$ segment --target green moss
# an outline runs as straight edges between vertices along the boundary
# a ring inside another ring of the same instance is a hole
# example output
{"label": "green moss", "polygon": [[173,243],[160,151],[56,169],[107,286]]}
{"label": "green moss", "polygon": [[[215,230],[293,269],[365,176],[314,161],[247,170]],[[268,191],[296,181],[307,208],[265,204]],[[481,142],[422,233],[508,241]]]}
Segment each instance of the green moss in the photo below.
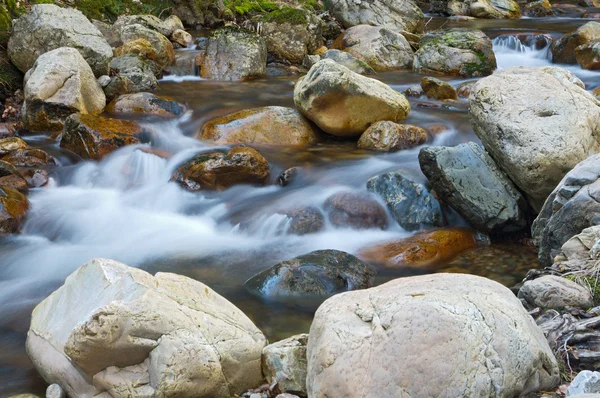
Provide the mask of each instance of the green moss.
{"label": "green moss", "polygon": [[[96,19],[113,22],[121,15],[140,14],[149,14],[158,16],[165,10],[171,9],[174,5],[171,0],[150,0],[142,2],[137,2],[133,0],[79,0],[76,6],[84,15],[91,19]],[[45,0],[35,0],[38,1],[47,1]]]}
{"label": "green moss", "polygon": [[270,1],[260,0],[226,0],[224,3],[226,7],[230,10],[235,14],[239,16],[243,16],[251,14],[261,14],[266,13],[277,10],[279,8],[276,3]]}
{"label": "green moss", "polygon": [[303,9],[288,7],[282,7],[282,8],[271,12],[265,15],[262,19],[265,22],[269,22],[284,23],[288,22],[294,25],[306,24],[307,18],[307,11]]}

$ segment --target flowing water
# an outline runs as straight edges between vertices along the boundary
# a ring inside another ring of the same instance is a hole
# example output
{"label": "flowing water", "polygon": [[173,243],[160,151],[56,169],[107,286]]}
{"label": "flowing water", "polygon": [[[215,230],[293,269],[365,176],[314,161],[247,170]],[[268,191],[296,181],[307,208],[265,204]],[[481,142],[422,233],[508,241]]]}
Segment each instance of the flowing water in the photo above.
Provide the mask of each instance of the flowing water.
{"label": "flowing water", "polygon": [[[364,190],[367,179],[383,172],[402,169],[424,182],[417,160],[418,148],[391,154],[375,154],[357,150],[354,142],[333,139],[306,149],[258,148],[271,164],[271,184],[261,187],[237,186],[222,192],[189,193],[169,181],[172,171],[185,160],[200,152],[215,149],[199,142],[194,137],[202,123],[208,119],[242,109],[269,105],[292,106],[293,78],[272,78],[246,83],[209,82],[190,77],[163,80],[159,93],[188,104],[191,111],[177,120],[165,121],[141,120],[152,133],[152,152],[144,145],[122,148],[100,162],[81,162],[44,136],[25,137],[30,144],[44,148],[60,160],[61,166],[53,173],[51,183],[30,193],[31,209],[21,235],[0,238],[0,397],[23,392],[43,392],[44,385],[25,354],[25,336],[32,307],[63,283],[67,275],[91,258],[100,257],[115,259],[151,271],[168,271],[183,274],[202,281],[227,297],[249,315],[271,340],[307,331],[317,302],[272,302],[252,296],[242,286],[246,279],[280,261],[318,249],[336,249],[353,253],[375,242],[409,236],[398,225],[386,231],[338,229],[328,224],[323,232],[302,236],[287,234],[289,219],[283,214],[286,210],[305,205],[320,207],[328,196],[340,190]],[[545,34],[556,38],[588,21],[578,18],[523,19],[516,21],[475,20],[468,23],[433,17],[427,28],[472,27],[484,30],[494,41],[494,48],[500,69],[517,65],[537,66],[550,65],[547,45],[539,41],[529,47],[516,38],[517,33]],[[497,244],[467,253],[448,264],[437,264],[436,271],[467,272],[487,276],[510,286],[519,281],[528,269],[536,266],[535,250],[524,246]],[[450,105],[421,98],[410,98],[412,111],[406,122],[424,127],[443,125],[447,130],[435,137],[426,145],[450,145],[477,140],[468,121],[466,99]],[[419,83],[421,75],[407,71],[378,74],[378,78],[400,91]],[[284,189],[274,183],[279,172],[291,166],[301,167],[300,177]],[[584,71],[575,66],[567,66],[592,89],[600,85],[600,73]],[[379,273],[377,283],[411,273],[405,269]],[[466,80],[448,80],[455,86]],[[159,152],[171,154],[165,158],[154,155]]]}

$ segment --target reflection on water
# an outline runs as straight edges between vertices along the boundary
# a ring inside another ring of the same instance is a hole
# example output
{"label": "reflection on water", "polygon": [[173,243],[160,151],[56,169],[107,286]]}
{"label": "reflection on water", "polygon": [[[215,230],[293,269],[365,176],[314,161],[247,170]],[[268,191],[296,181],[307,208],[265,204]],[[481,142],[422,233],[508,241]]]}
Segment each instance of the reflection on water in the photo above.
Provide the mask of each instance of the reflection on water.
{"label": "reflection on water", "polygon": [[[152,133],[152,147],[173,155],[166,160],[150,152],[142,145],[122,148],[100,162],[80,162],[43,136],[26,137],[32,145],[42,146],[58,157],[63,167],[53,174],[56,187],[33,190],[30,195],[31,209],[22,235],[0,239],[0,353],[0,396],[27,391],[43,391],[43,386],[24,353],[24,337],[32,307],[61,284],[69,273],[93,257],[113,258],[152,271],[172,271],[203,281],[230,299],[252,318],[272,341],[308,330],[313,312],[318,303],[308,301],[275,303],[252,296],[243,289],[245,279],[281,261],[316,249],[336,249],[354,253],[374,242],[408,236],[398,225],[386,231],[359,231],[336,229],[329,225],[321,233],[303,236],[288,235],[286,211],[303,206],[321,207],[328,196],[340,190],[364,190],[366,181],[374,175],[393,170],[408,170],[424,181],[416,161],[419,148],[392,154],[375,154],[356,149],[355,142],[334,138],[310,148],[258,148],[271,163],[271,184],[261,187],[238,186],[223,192],[188,193],[168,180],[175,167],[199,152],[214,149],[194,139],[203,121],[245,108],[271,105],[292,106],[293,78],[275,78],[241,84],[172,78],[163,82],[159,93],[188,104],[192,112],[173,122],[146,122]],[[462,22],[433,18],[427,27],[479,27],[492,37],[500,69],[515,65],[548,66],[547,47],[528,46],[509,34],[519,31],[545,33],[555,36],[574,29],[586,21],[557,19],[505,21],[481,20]],[[490,277],[508,285],[516,283],[536,262],[534,249],[525,247],[496,245],[490,248],[477,249],[437,268],[449,272],[468,272]],[[443,126],[445,132],[431,137],[427,145],[450,145],[477,140],[468,121],[466,99],[450,104],[410,97],[412,112],[406,122],[424,127]],[[378,78],[400,91],[420,82],[421,76],[408,70],[378,74]],[[283,189],[274,183],[279,172],[291,166],[301,166],[299,178]],[[599,74],[569,67],[591,88],[600,84]],[[386,270],[378,275],[377,283],[408,274],[406,270]],[[466,80],[445,78],[454,85]]]}

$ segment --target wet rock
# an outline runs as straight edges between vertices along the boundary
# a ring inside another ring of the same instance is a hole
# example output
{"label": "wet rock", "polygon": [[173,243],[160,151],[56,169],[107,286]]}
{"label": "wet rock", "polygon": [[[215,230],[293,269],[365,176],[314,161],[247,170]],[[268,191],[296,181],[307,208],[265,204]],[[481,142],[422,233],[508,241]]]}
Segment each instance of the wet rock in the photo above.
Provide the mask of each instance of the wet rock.
{"label": "wet rock", "polygon": [[12,165],[6,161],[0,160],[0,186],[8,187],[16,190],[26,195],[28,191],[28,183],[18,170]]}
{"label": "wet rock", "polygon": [[148,135],[136,122],[96,116],[76,114],[70,116],[66,121],[61,140],[60,146],[73,152],[85,159],[99,160],[122,146],[137,144],[148,140]]}
{"label": "wet rock", "polygon": [[399,173],[391,172],[370,178],[367,183],[367,190],[376,194],[382,198],[386,204],[390,212],[394,218],[402,228],[408,231],[418,230],[424,228],[439,227],[445,224],[440,204],[424,185],[413,181]]}
{"label": "wet rock", "polygon": [[106,98],[90,67],[78,51],[72,48],[58,48],[40,56],[25,77],[25,101],[23,107],[24,120],[27,128],[34,131],[59,131],[63,126],[64,118],[73,113],[98,114],[105,108]]}
{"label": "wet rock", "polygon": [[552,54],[552,60],[554,63],[575,64],[577,63],[575,51],[579,46],[590,44],[597,41],[600,41],[600,23],[592,21],[583,25],[573,32],[565,35],[559,39],[554,41],[551,48]]}
{"label": "wet rock", "polygon": [[20,138],[16,137],[11,137],[5,138],[0,139],[0,157],[4,156],[15,150],[27,148],[27,143]]}
{"label": "wet rock", "polygon": [[576,59],[580,66],[584,69],[592,70],[596,70],[600,69],[600,40],[591,44],[583,45],[576,48],[575,53]]}
{"label": "wet rock", "polygon": [[17,233],[24,220],[29,207],[29,203],[26,196],[14,189],[6,186],[0,186],[0,234],[4,234]]}
{"label": "wet rock", "polygon": [[471,91],[469,113],[473,127],[488,152],[498,165],[526,195],[534,210],[539,211],[543,203],[565,174],[581,161],[600,150],[600,144],[597,139],[600,132],[600,107],[597,100],[581,87],[582,83],[571,73],[563,69],[554,67],[537,68],[525,67],[513,67],[498,72],[479,81]]}
{"label": "wet rock", "polygon": [[421,86],[419,85],[414,85],[412,86],[411,86],[405,90],[405,94],[406,96],[415,97],[420,97],[425,94]]}
{"label": "wet rock", "polygon": [[525,215],[527,208],[527,203],[515,186],[481,147],[473,142],[452,147],[433,146],[422,149],[419,155],[421,169],[432,185],[436,193],[447,203],[460,213],[470,225],[479,230],[486,232],[511,232],[523,229],[526,225]]}
{"label": "wet rock", "polygon": [[192,35],[185,31],[181,29],[177,29],[171,34],[170,38],[172,42],[176,43],[182,47],[184,48],[188,47],[193,43],[193,39]]}
{"label": "wet rock", "polygon": [[472,230],[465,228],[447,228],[417,234],[408,238],[380,244],[361,250],[358,256],[362,259],[371,263],[378,263],[390,268],[414,267],[427,268],[440,264],[446,264],[464,251],[475,248],[481,242],[482,238],[476,235]]}
{"label": "wet rock", "polygon": [[404,96],[381,82],[355,73],[331,60],[323,59],[313,66],[307,75],[299,79],[294,90],[294,102],[300,112],[317,124],[322,130],[337,136],[354,136],[362,134],[371,124],[381,120],[400,121],[407,117],[410,110],[410,105]]}
{"label": "wet rock", "polygon": [[299,9],[292,11],[299,17],[286,21],[267,20],[262,23],[261,35],[265,38],[267,46],[268,52],[273,54],[276,58],[289,61],[294,64],[301,64],[305,56],[313,53],[323,45],[322,28],[321,20],[312,13]]}
{"label": "wet rock", "polygon": [[449,84],[439,79],[431,77],[423,77],[421,81],[421,86],[427,97],[439,100],[458,100],[458,95],[455,89]]}
{"label": "wet rock", "polygon": [[209,40],[208,46],[200,70],[200,76],[207,79],[233,81],[245,81],[266,76],[267,50],[267,46],[265,41],[262,37],[247,31],[239,29],[226,27],[213,32]]}
{"label": "wet rock", "polygon": [[593,304],[592,297],[588,290],[576,283],[558,276],[547,275],[533,280],[526,281],[519,290],[518,297],[524,300],[534,308],[538,307],[546,309],[561,309],[567,306],[585,309],[590,308]]}
{"label": "wet rock", "polygon": [[66,398],[66,394],[65,392],[60,385],[56,384],[51,384],[46,390],[46,398]]}
{"label": "wet rock", "polygon": [[28,169],[23,172],[23,176],[25,179],[29,187],[34,188],[38,188],[44,186],[48,183],[49,179],[49,174],[47,170],[41,169]]}
{"label": "wet rock", "polygon": [[325,220],[323,215],[316,207],[307,207],[293,210],[287,214],[291,219],[288,230],[288,233],[298,235],[302,235],[319,232],[325,227]]}
{"label": "wet rock", "polygon": [[[208,396],[218,398],[228,398],[260,384],[262,380],[261,355],[267,339],[242,312],[207,286],[190,278],[168,273],[158,273],[153,276],[144,271],[111,260],[95,259],[82,266],[67,278],[65,284],[35,308],[27,338],[27,351],[38,371],[46,381],[62,385],[68,396],[86,396],[105,395],[143,397],[170,394],[174,396]],[[56,313],[65,314],[58,319]]]}
{"label": "wet rock", "polygon": [[30,11],[14,21],[11,35],[8,45],[8,52],[12,62],[24,73],[31,69],[38,58],[43,54],[62,47],[71,47],[77,49],[97,77],[108,74],[108,65],[113,54],[111,48],[100,31],[78,10],[71,8],[62,8],[52,4],[37,4],[32,7]]}
{"label": "wet rock", "polygon": [[599,224],[600,216],[600,204],[598,200],[600,196],[600,155],[594,155],[575,166],[572,170],[568,172],[548,197],[541,211],[532,226],[532,235],[539,247],[539,260],[542,265],[549,266],[563,244],[586,228]]}
{"label": "wet rock", "polygon": [[325,6],[332,16],[340,22],[344,28],[350,28],[357,25],[365,25],[382,26],[395,31],[405,31],[419,33],[423,31],[424,25],[424,17],[423,13],[415,1],[410,0],[399,2],[395,2],[387,0],[375,0],[371,1],[357,0],[333,0],[325,2]]}
{"label": "wet rock", "polygon": [[267,382],[271,385],[276,384],[280,391],[292,393],[306,396],[306,374],[307,368],[306,351],[306,347],[308,340],[308,334],[300,334],[269,345],[263,349],[262,360],[262,368]]}
{"label": "wet rock", "polygon": [[235,143],[281,145],[302,145],[313,144],[319,140],[319,136],[316,130],[307,119],[302,116],[299,112],[291,108],[274,106],[244,110],[214,119],[205,123],[198,135],[200,139],[213,141],[219,144],[230,144]]}
{"label": "wet rock", "polygon": [[[509,397],[523,395],[540,390],[550,390],[560,383],[559,369],[555,358],[542,333],[511,291],[498,283],[481,277],[461,274],[439,274],[400,278],[368,290],[343,293],[326,300],[316,312],[310,331],[307,352],[308,365],[307,376],[308,397],[367,395],[369,391],[377,391],[377,396],[449,397],[462,396]],[[492,363],[494,371],[482,370],[488,366]]]}
{"label": "wet rock", "polygon": [[297,176],[299,171],[298,167],[292,167],[282,171],[277,180],[279,185],[283,187],[287,186],[295,180]]}
{"label": "wet rock", "polygon": [[458,28],[439,30],[428,33],[422,37],[419,50],[415,54],[413,67],[417,71],[424,73],[436,72],[448,75],[456,75],[465,77],[484,76],[491,75],[497,67],[496,60],[492,47],[492,42],[482,31]]}
{"label": "wet rock", "polygon": [[52,167],[58,164],[56,160],[46,152],[40,149],[31,149],[27,148],[25,149],[19,149],[12,152],[7,156],[3,157],[2,160],[11,164],[16,167],[26,167],[30,168],[39,167]]}
{"label": "wet rock", "polygon": [[329,59],[334,61],[344,66],[354,72],[365,75],[376,74],[373,68],[365,62],[359,59],[355,58],[352,54],[335,49],[332,49],[327,51],[315,60],[315,62],[309,65],[309,69],[311,67],[321,59]]}
{"label": "wet rock", "polygon": [[555,15],[552,5],[548,0],[537,0],[539,1],[534,1],[526,4],[523,8],[523,15],[530,17],[547,17]]}
{"label": "wet rock", "polygon": [[481,0],[477,1],[473,0],[431,0],[430,12],[435,13],[439,13],[444,15],[461,16],[468,16],[480,18],[496,19],[515,18],[521,18],[520,8],[517,2],[510,0]]}
{"label": "wet rock", "polygon": [[265,183],[269,176],[269,165],[267,161],[262,155],[252,148],[246,147],[235,147],[226,153],[220,152],[211,152],[199,154],[178,168],[173,175],[172,180],[176,181],[191,192],[203,189],[216,190],[222,190],[238,184],[255,184],[260,185]]}
{"label": "wet rock", "polygon": [[155,61],[157,59],[157,55],[151,43],[145,39],[142,38],[130,41],[115,49],[114,54],[117,58],[129,54],[134,54],[139,56],[143,59]]}
{"label": "wet rock", "polygon": [[362,134],[358,142],[358,148],[388,152],[409,149],[422,144],[427,140],[428,135],[426,130],[416,126],[404,124],[399,124],[387,121],[381,121],[373,124]]}
{"label": "wet rock", "polygon": [[153,91],[158,88],[158,82],[155,76],[157,70],[155,64],[149,62],[134,54],[127,54],[113,59],[110,64],[112,77],[110,82],[104,89],[106,95],[110,100],[120,95],[148,91]]}
{"label": "wet rock", "polygon": [[574,378],[568,388],[567,393],[567,397],[578,397],[582,394],[600,394],[600,372],[598,372],[587,370],[583,370]]}
{"label": "wet rock", "polygon": [[165,97],[161,97],[150,93],[139,93],[122,95],[110,102],[106,108],[106,112],[117,114],[138,114],[159,116],[166,117],[174,117],[183,114],[186,110],[185,106]]}
{"label": "wet rock", "polygon": [[340,35],[334,44],[334,48],[344,51],[365,62],[377,71],[411,68],[412,66],[414,54],[410,45],[403,35],[391,29],[379,26],[359,25],[350,28]]}
{"label": "wet rock", "polygon": [[246,287],[252,291],[267,297],[330,296],[344,291],[368,288],[373,285],[375,271],[370,265],[347,253],[335,250],[319,250],[295,258],[291,260],[282,262],[250,278],[246,283]]}
{"label": "wet rock", "polygon": [[456,91],[457,91],[457,95],[462,98],[469,98],[472,89],[477,82],[478,81],[468,81],[470,82],[466,82],[459,85]]}
{"label": "wet rock", "polygon": [[150,43],[156,55],[154,60],[161,70],[174,63],[175,57],[173,46],[167,37],[155,31],[138,24],[126,25],[121,31],[121,39],[125,45],[130,42],[142,39]]}
{"label": "wet rock", "polygon": [[386,229],[388,224],[387,214],[384,207],[376,200],[374,195],[361,192],[340,192],[329,197],[324,204],[324,208],[331,224],[340,228],[367,229]]}

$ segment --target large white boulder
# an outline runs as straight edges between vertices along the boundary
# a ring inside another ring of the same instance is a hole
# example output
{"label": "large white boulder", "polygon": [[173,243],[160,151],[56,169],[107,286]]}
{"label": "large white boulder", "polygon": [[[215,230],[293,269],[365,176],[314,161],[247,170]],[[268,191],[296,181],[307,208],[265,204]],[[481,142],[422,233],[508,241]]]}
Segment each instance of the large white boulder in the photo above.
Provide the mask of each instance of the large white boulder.
{"label": "large white boulder", "polygon": [[26,345],[27,351],[37,370],[48,383],[57,383],[72,397],[92,397],[100,395],[104,398],[173,396],[182,397],[228,397],[259,385],[262,379],[261,366],[261,354],[266,342],[265,337],[239,309],[205,285],[189,278],[169,273],[157,273],[154,277],[146,272],[112,260],[96,259],[85,264],[68,277],[64,285],[39,304],[34,310]]}
{"label": "large white boulder", "polygon": [[472,87],[469,112],[473,127],[486,149],[502,169],[527,196],[534,209],[539,211],[543,203],[565,174],[581,161],[600,151],[600,102],[582,88],[583,84],[571,73],[558,67],[512,67],[498,72],[481,80]]}
{"label": "large white boulder", "polygon": [[339,294],[325,301],[317,311],[310,330],[307,352],[308,368],[307,382],[308,396],[316,398],[327,397],[344,397],[385,396],[422,397],[515,397],[539,390],[549,390],[560,382],[558,365],[542,332],[511,291],[498,283],[481,277],[461,274],[437,274],[397,279],[375,288]]}

